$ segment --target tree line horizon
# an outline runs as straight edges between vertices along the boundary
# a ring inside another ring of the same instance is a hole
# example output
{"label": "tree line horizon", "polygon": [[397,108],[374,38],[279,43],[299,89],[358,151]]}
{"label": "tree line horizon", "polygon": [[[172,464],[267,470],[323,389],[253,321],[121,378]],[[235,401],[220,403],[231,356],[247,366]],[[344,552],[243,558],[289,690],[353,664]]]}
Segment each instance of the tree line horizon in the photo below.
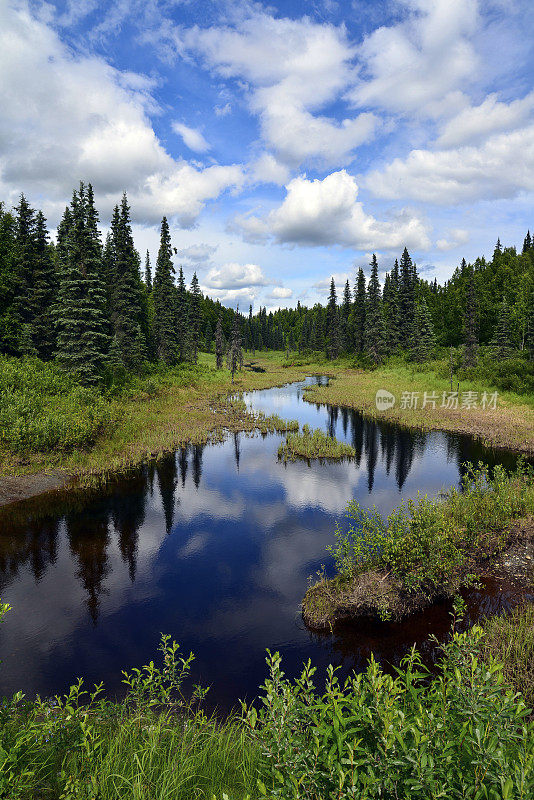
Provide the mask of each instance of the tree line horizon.
{"label": "tree line horizon", "polygon": [[378,365],[394,354],[419,363],[432,358],[439,347],[461,347],[465,366],[475,366],[480,347],[490,347],[499,360],[517,354],[534,361],[534,239],[528,230],[520,253],[497,240],[491,261],[480,256],[472,265],[464,260],[443,285],[422,278],[406,247],[380,284],[377,255],[373,254],[369,279],[361,267],[357,270],[353,287],[347,279],[340,300],[333,276],[327,303],[269,311],[262,307],[254,314],[251,304],[246,315],[202,294],[195,271],[187,287],[182,266],[175,270],[168,218],[162,217],[158,255],[153,272],[148,251],[143,262],[134,242],[127,193],[113,211],[109,233],[102,240],[92,186],[81,182],[58,224],[56,242],[51,241],[43,211],[33,209],[22,193],[18,205],[10,212],[0,201],[0,351],[7,356],[36,356],[45,361],[54,360],[86,384],[99,383],[105,373],[137,372],[147,363],[177,364],[197,362],[199,351],[215,352],[218,369],[226,362],[232,373],[243,363],[242,346],[247,350],[321,351],[331,360],[345,354],[354,356],[364,365]]}

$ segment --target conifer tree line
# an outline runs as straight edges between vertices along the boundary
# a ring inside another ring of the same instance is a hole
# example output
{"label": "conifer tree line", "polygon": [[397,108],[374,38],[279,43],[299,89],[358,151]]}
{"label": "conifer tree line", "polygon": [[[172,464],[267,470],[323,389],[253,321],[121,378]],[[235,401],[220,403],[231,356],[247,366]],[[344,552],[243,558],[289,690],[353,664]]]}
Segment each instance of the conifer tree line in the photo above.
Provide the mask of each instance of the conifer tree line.
{"label": "conifer tree line", "polygon": [[480,257],[472,265],[463,260],[450,279],[442,285],[423,279],[406,248],[381,282],[379,261],[374,254],[368,270],[361,269],[338,290],[332,277],[328,301],[309,308],[298,303],[295,308],[267,312],[266,308],[243,315],[202,294],[196,273],[188,285],[181,267],[174,267],[174,250],[167,218],[162,218],[158,256],[152,265],[148,251],[142,260],[133,240],[130,210],[126,193],[113,211],[109,233],[102,241],[92,187],[81,183],[65,210],[57,231],[56,243],[51,242],[43,212],[31,208],[23,194],[13,211],[0,204],[0,352],[15,356],[27,355],[56,360],[87,384],[97,383],[105,373],[137,372],[147,362],[167,364],[196,363],[200,351],[215,352],[217,367],[239,368],[243,361],[242,347],[252,353],[263,350],[322,351],[329,359],[348,353],[376,365],[392,354],[422,362],[433,355],[437,347],[464,346],[466,365],[475,365],[479,346],[491,346],[500,359],[522,350],[534,360],[534,237],[527,231],[520,252],[497,241],[491,261]]}

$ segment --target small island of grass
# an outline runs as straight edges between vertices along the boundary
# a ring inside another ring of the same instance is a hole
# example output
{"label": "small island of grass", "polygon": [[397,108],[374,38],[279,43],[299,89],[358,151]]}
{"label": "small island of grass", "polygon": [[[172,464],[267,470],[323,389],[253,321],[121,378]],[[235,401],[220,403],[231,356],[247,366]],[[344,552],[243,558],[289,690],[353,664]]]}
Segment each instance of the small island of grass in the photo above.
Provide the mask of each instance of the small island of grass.
{"label": "small island of grass", "polygon": [[340,442],[319,429],[313,431],[305,424],[301,432],[293,432],[288,434],[284,443],[280,445],[278,452],[279,459],[285,461],[298,458],[309,459],[323,458],[332,459],[354,458],[355,454],[354,448],[348,444]]}
{"label": "small island of grass", "polygon": [[334,558],[337,573],[331,578],[323,576],[306,591],[302,606],[304,622],[313,629],[329,629],[337,620],[364,617],[399,620],[440,598],[450,598],[463,586],[471,584],[492,566],[488,561],[517,542],[532,536],[534,505],[534,470],[521,462],[513,473],[497,465],[491,477],[485,467],[472,468],[469,464],[460,489],[452,489],[444,500],[425,496],[402,504],[385,520],[375,508],[365,511],[354,500],[347,505],[348,530],[336,524],[336,544],[328,548]]}

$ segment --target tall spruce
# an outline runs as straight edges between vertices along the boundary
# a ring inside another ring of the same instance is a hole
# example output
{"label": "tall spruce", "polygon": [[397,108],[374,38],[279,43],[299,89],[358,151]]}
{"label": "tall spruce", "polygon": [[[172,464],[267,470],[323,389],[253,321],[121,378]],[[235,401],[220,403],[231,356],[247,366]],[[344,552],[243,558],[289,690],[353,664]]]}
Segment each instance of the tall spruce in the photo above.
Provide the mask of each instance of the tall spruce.
{"label": "tall spruce", "polygon": [[400,261],[399,278],[399,306],[400,342],[403,347],[408,346],[412,336],[412,330],[415,314],[416,290],[414,268],[412,260],[407,249],[405,247]]}
{"label": "tall spruce", "polygon": [[198,352],[200,344],[200,334],[202,322],[202,297],[197,276],[195,271],[192,279],[190,289],[190,323],[191,345],[191,353],[193,362],[197,364],[198,358]]}
{"label": "tall spruce", "polygon": [[144,280],[147,291],[150,292],[152,289],[152,277],[151,270],[150,255],[147,249],[145,259],[144,276]]}
{"label": "tall spruce", "polygon": [[158,358],[167,365],[173,365],[177,363],[179,356],[179,347],[176,323],[177,298],[173,279],[175,272],[172,260],[172,248],[169,227],[166,217],[163,217],[161,225],[160,244],[156,264],[153,288],[155,344]]}
{"label": "tall spruce", "polygon": [[431,316],[426,302],[424,298],[420,298],[416,303],[409,347],[409,354],[412,361],[421,362],[428,360],[434,353],[436,345],[436,340]]}
{"label": "tall spruce", "polygon": [[238,368],[242,368],[243,363],[242,342],[239,308],[239,306],[234,314],[231,334],[228,351],[226,356],[227,362],[227,366],[231,373],[232,385],[234,382],[234,375]]}
{"label": "tall spruce", "polygon": [[220,312],[217,321],[215,337],[215,344],[216,366],[217,369],[222,369],[223,365],[224,353],[224,336],[222,326],[222,315]]}
{"label": "tall spruce", "polygon": [[326,323],[326,352],[327,358],[331,360],[337,358],[340,354],[342,347],[336,289],[334,279],[332,276],[330,287],[330,291],[327,308]]}
{"label": "tall spruce", "polygon": [[384,319],[381,298],[381,293],[378,275],[378,265],[376,255],[373,253],[371,264],[371,273],[367,289],[366,311],[365,322],[365,352],[374,364],[379,364],[383,361],[386,351],[386,343]]}
{"label": "tall spruce", "polygon": [[476,295],[475,276],[474,270],[471,265],[467,271],[467,280],[464,321],[465,341],[465,362],[467,366],[474,366],[477,360],[478,336],[477,303]]}
{"label": "tall spruce", "polygon": [[98,219],[92,194],[87,192],[82,182],[78,192],[74,191],[70,209],[71,226],[68,234],[68,253],[65,265],[61,272],[58,301],[54,307],[55,321],[57,333],[57,358],[63,368],[77,375],[81,382],[90,385],[99,381],[102,376],[109,345],[109,339],[105,314],[106,308],[105,290],[101,279],[102,263],[102,250],[97,223]]}
{"label": "tall spruce", "polygon": [[31,301],[32,310],[31,331],[34,346],[38,355],[44,360],[50,360],[55,352],[56,342],[56,334],[52,309],[58,289],[57,276],[53,259],[51,246],[48,240],[48,233],[44,216],[40,210],[36,214],[35,231],[33,282]]}
{"label": "tall spruce", "polygon": [[111,230],[114,263],[112,271],[114,282],[112,289],[112,312],[113,334],[118,346],[124,366],[129,370],[136,370],[146,358],[146,326],[139,258],[134,245],[131,227],[130,214],[126,193],[124,193],[121,202],[120,210],[113,215]]}
{"label": "tall spruce", "polygon": [[526,346],[530,361],[534,361],[534,280],[531,284],[527,297],[526,326]]}
{"label": "tall spruce", "polygon": [[5,209],[4,205],[0,201],[0,352],[7,353],[13,355],[19,352],[20,321],[15,306],[15,300],[18,283],[18,278],[14,258],[15,234],[15,219],[13,214]]}
{"label": "tall spruce", "polygon": [[510,356],[514,348],[510,309],[505,297],[503,295],[498,314],[497,323],[492,342],[492,347],[495,353],[498,358],[506,358]]}
{"label": "tall spruce", "polygon": [[384,289],[384,312],[386,324],[386,349],[389,354],[396,354],[401,346],[400,296],[400,278],[398,261],[396,258],[394,265],[389,276],[387,293]]}
{"label": "tall spruce", "polygon": [[363,270],[360,266],[358,272],[354,295],[354,346],[357,353],[363,352],[365,343],[365,326],[366,304],[366,278]]}
{"label": "tall spruce", "polygon": [[341,312],[342,328],[342,342],[343,350],[350,352],[353,348],[353,332],[351,323],[352,321],[352,292],[351,292],[349,280],[347,279],[344,289],[342,308]]}

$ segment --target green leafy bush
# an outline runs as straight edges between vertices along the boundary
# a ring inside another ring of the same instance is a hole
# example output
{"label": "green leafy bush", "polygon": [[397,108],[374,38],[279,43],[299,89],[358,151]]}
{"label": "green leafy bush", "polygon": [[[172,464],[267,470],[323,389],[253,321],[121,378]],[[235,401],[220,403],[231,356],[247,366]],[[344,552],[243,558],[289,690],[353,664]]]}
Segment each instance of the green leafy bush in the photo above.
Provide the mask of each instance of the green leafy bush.
{"label": "green leafy bush", "polygon": [[262,751],[260,794],[270,800],[298,800],[385,799],[442,800],[530,798],[534,791],[534,728],[523,700],[507,688],[500,665],[491,659],[485,664],[479,657],[481,630],[476,628],[469,634],[456,634],[446,647],[437,677],[430,674],[414,649],[394,677],[385,673],[373,659],[364,673],[350,677],[342,686],[333,667],[328,667],[325,692],[318,695],[313,682],[315,670],[308,661],[300,677],[293,682],[285,679],[278,652],[267,657],[270,676],[263,686],[262,708],[244,708],[244,718]]}

